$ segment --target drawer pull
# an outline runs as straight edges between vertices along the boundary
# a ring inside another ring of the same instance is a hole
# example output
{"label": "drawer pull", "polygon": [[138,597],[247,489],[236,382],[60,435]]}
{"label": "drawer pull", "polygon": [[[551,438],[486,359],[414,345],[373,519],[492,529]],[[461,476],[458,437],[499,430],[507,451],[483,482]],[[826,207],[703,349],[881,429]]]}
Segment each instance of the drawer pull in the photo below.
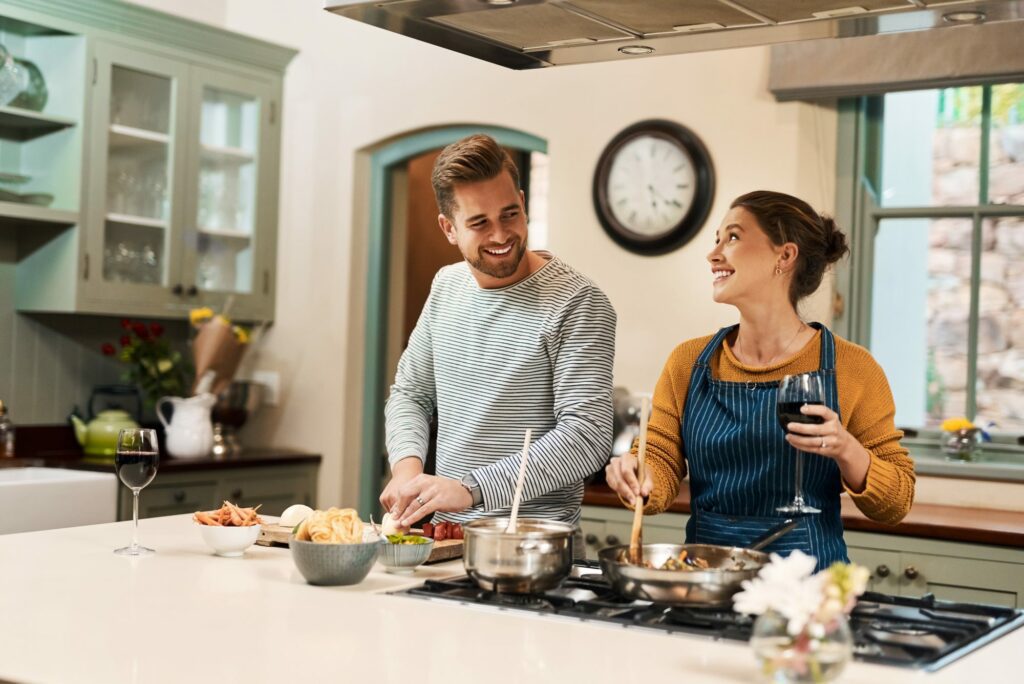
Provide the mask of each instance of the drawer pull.
{"label": "drawer pull", "polygon": [[885,578],[889,576],[891,572],[887,565],[881,564],[876,568],[875,572],[876,576],[881,578]]}
{"label": "drawer pull", "polygon": [[616,546],[620,544],[619,538],[615,535],[607,535],[605,542],[610,546]]}
{"label": "drawer pull", "polygon": [[173,496],[175,503],[181,503],[185,501],[186,497],[186,492],[183,490],[179,490],[174,493]]}
{"label": "drawer pull", "polygon": [[585,541],[587,545],[596,545],[599,543],[599,539],[597,535],[591,533],[585,535]]}
{"label": "drawer pull", "polygon": [[243,490],[240,488],[231,491],[231,496],[236,502],[242,498],[243,494]]}
{"label": "drawer pull", "polygon": [[914,580],[919,577],[919,571],[912,566],[908,566],[904,571],[904,575],[907,579]]}

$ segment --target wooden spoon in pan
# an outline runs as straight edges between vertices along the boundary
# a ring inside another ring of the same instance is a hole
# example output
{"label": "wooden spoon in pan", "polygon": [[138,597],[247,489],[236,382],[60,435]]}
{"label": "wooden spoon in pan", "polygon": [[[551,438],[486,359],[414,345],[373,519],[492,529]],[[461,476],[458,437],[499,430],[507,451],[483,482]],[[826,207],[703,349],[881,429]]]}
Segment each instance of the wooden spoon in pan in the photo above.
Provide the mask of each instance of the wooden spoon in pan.
{"label": "wooden spoon in pan", "polygon": [[[642,565],[643,559],[642,524],[644,505],[644,500],[642,495],[636,498],[634,505],[634,512],[629,551],[629,562],[634,565]],[[644,396],[641,403],[637,471],[637,478],[642,488],[646,477],[645,464],[645,458],[649,404],[649,398]]]}

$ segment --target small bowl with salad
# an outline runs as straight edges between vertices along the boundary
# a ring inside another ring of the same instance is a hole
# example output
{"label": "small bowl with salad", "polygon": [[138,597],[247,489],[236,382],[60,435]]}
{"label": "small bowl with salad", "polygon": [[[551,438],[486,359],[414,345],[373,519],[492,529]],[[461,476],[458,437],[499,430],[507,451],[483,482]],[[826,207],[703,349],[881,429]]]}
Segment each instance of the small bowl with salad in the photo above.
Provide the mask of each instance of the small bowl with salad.
{"label": "small bowl with salad", "polygon": [[378,559],[388,573],[407,574],[414,572],[415,568],[425,562],[429,557],[433,548],[434,540],[423,536],[411,534],[398,533],[382,536],[380,543],[381,550]]}

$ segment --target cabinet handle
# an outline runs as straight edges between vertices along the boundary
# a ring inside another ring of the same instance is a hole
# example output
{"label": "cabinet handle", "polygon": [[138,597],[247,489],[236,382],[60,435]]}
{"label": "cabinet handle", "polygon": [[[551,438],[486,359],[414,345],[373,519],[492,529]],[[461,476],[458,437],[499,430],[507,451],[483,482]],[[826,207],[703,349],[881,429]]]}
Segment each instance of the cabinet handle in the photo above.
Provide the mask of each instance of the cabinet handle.
{"label": "cabinet handle", "polygon": [[232,497],[236,502],[242,498],[243,494],[243,489],[239,488],[232,491],[231,494]]}
{"label": "cabinet handle", "polygon": [[184,290],[183,286],[179,283],[174,285],[171,290],[175,296],[180,296],[183,294]]}
{"label": "cabinet handle", "polygon": [[913,566],[908,566],[904,571],[904,575],[907,579],[914,580],[919,577],[919,571]]}
{"label": "cabinet handle", "polygon": [[889,576],[891,572],[887,565],[881,564],[876,568],[875,573],[879,578],[885,578]]}
{"label": "cabinet handle", "polygon": [[608,535],[605,540],[609,546],[615,546],[619,545],[619,538],[615,535]]}
{"label": "cabinet handle", "polygon": [[88,280],[89,276],[90,268],[90,258],[88,253],[84,253],[83,276],[83,280]]}
{"label": "cabinet handle", "polygon": [[597,535],[590,533],[591,534],[586,534],[585,539],[585,543],[588,545],[595,545],[599,543],[599,539]]}
{"label": "cabinet handle", "polygon": [[173,498],[176,503],[181,503],[185,501],[186,497],[186,491],[180,490],[173,494]]}
{"label": "cabinet handle", "polygon": [[195,297],[198,293],[198,289],[196,285],[191,285],[186,292],[187,296],[191,297]]}

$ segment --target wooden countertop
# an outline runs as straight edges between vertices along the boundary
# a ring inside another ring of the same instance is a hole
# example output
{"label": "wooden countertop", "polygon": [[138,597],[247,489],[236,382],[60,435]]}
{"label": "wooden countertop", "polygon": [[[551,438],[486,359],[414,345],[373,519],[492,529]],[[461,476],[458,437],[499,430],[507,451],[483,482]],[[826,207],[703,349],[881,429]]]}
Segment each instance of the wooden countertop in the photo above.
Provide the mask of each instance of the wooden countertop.
{"label": "wooden countertop", "polygon": [[[907,517],[894,527],[867,519],[847,496],[842,496],[842,518],[845,530],[932,538],[951,541],[1007,546],[1024,548],[1024,512],[1014,512],[990,509],[970,508],[915,503]],[[583,504],[593,506],[623,507],[618,497],[606,484],[593,484],[586,487]],[[680,488],[680,493],[669,507],[667,512],[690,514],[691,510],[688,485],[684,482]]]}

